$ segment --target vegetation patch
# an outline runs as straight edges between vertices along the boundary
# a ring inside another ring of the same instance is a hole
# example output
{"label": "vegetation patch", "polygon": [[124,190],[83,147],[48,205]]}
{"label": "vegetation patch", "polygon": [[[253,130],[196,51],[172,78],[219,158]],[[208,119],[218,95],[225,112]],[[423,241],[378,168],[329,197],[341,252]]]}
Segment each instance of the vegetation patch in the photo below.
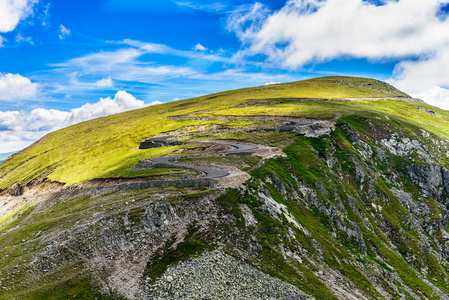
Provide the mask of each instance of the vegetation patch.
{"label": "vegetation patch", "polygon": [[182,261],[184,261],[195,255],[197,255],[205,251],[214,249],[214,246],[210,244],[210,241],[205,240],[205,233],[199,231],[199,229],[196,225],[192,225],[189,229],[187,234],[182,243],[175,245],[176,240],[174,239],[166,243],[166,245],[156,253],[154,257],[148,262],[143,277],[148,279],[150,283],[154,283],[156,279],[163,275],[168,266],[177,264]]}

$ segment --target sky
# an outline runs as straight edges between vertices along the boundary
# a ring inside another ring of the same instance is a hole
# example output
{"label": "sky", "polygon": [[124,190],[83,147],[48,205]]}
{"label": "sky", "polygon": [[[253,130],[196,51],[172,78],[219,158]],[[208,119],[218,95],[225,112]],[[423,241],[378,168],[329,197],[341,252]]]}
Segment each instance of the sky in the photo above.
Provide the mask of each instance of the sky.
{"label": "sky", "polygon": [[52,0],[0,0],[0,153],[18,151],[50,132],[82,121],[124,111],[231,89],[307,79],[320,76],[339,75],[368,77],[386,81],[411,95],[441,108],[449,109],[449,0],[220,0],[216,2],[203,0],[80,0],[74,1]]}

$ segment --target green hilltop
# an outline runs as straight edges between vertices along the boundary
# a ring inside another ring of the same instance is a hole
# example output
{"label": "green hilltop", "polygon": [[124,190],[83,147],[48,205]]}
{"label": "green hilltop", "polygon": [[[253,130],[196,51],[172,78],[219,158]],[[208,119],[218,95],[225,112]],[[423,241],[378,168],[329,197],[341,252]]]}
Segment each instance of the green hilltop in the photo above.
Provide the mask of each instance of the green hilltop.
{"label": "green hilltop", "polygon": [[[283,99],[298,99],[319,98],[328,99],[361,98],[408,97],[406,94],[385,83],[370,79],[346,77],[325,77],[282,84],[275,84],[229,91],[200,97],[153,106],[80,123],[49,134],[0,165],[0,190],[17,183],[22,185],[39,178],[45,178],[71,185],[96,178],[119,177],[132,177],[128,169],[137,163],[140,159],[163,155],[175,150],[175,148],[138,151],[137,147],[142,140],[155,135],[187,126],[197,126],[215,123],[218,121],[190,121],[178,122],[165,118],[174,115],[196,114],[231,115],[251,114],[262,115],[286,115],[298,117],[335,119],[359,109],[378,111],[400,116],[407,116],[411,104],[378,102],[330,101],[325,102],[307,101],[298,101],[282,102]],[[251,109],[237,108],[245,104],[264,100],[267,105],[260,105]],[[438,124],[440,119],[434,118]],[[447,113],[441,111],[442,116]]]}

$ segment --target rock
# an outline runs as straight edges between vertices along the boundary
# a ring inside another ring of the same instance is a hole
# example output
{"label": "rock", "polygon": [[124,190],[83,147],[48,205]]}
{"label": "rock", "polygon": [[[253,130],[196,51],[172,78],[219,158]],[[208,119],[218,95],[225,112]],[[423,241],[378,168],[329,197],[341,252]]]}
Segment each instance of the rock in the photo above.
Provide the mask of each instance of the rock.
{"label": "rock", "polygon": [[311,124],[296,126],[293,130],[294,132],[305,135],[307,137],[319,137],[323,135],[329,135],[334,129],[335,131],[335,124],[332,122],[326,121],[322,121],[320,122],[316,122]]}
{"label": "rock", "polygon": [[[166,275],[157,280],[153,285],[147,285],[144,299],[171,299],[175,298],[186,299],[203,299],[208,296],[211,299],[272,299],[305,300],[314,299],[314,297],[307,295],[296,287],[263,273],[255,268],[244,263],[225,253],[221,250],[204,252],[200,257],[190,259],[175,266],[168,267]],[[167,294],[165,291],[167,286],[171,286]],[[174,276],[180,280],[172,280]]]}
{"label": "rock", "polygon": [[240,209],[245,219],[245,226],[248,227],[253,226],[257,224],[257,220],[256,219],[252,213],[250,209],[246,204],[242,204],[241,206],[240,204]]}
{"label": "rock", "polygon": [[155,167],[155,163],[148,159],[144,159],[146,160],[141,160],[134,166],[130,169],[131,171],[144,170],[153,169],[151,168]]}

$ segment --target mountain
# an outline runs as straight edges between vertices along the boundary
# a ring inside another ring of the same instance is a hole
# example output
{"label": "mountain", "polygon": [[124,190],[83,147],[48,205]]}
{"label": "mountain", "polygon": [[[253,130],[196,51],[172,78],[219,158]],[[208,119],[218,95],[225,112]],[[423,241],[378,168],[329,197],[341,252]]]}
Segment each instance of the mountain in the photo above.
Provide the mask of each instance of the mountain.
{"label": "mountain", "polygon": [[236,90],[144,108],[82,123],[51,133],[0,165],[0,299],[278,299],[449,299],[449,293],[449,113],[414,99],[386,83],[371,79],[347,77],[324,77],[309,80]]}
{"label": "mountain", "polygon": [[10,153],[6,153],[0,154],[0,162],[1,162],[6,159],[10,156],[16,152],[8,152]]}

